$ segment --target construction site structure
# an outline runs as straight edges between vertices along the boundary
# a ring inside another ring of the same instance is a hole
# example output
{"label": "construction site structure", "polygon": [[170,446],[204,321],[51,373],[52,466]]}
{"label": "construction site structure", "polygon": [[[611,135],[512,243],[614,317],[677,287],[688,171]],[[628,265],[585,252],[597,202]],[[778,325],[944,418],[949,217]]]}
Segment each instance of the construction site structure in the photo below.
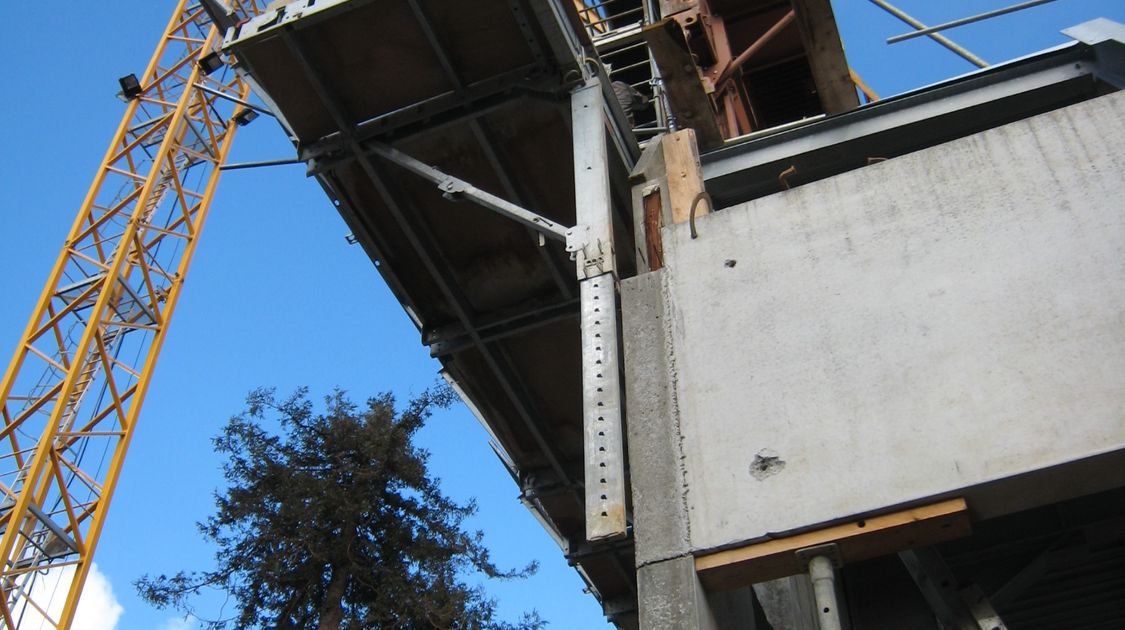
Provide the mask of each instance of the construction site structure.
{"label": "construction site structure", "polygon": [[[533,2],[291,2],[228,33],[226,45],[288,129],[296,147],[422,332],[423,341],[492,433],[497,454],[614,623],[623,628],[1004,627],[1004,620],[1067,619],[1060,627],[1110,627],[1125,618],[1120,608],[1123,362],[1119,251],[1121,36],[1110,22],[1072,30],[1074,44],[879,102],[847,66],[829,2]],[[609,88],[623,84],[653,90],[651,120]],[[1076,577],[1082,597],[1042,598],[1059,574]]]}
{"label": "construction site structure", "polygon": [[[221,60],[218,49],[222,33],[202,4],[180,0],[144,73],[121,79],[121,95],[129,104],[0,385],[3,449],[0,453],[0,559],[0,618],[6,628],[70,627],[158,355],[237,127],[255,113],[248,103],[249,87]],[[235,3],[232,14],[242,20],[258,14],[255,0]],[[43,585],[62,584],[66,595],[59,609],[49,603],[57,593]]]}
{"label": "construction site structure", "polygon": [[[420,332],[444,374],[488,430],[521,495],[619,628],[1118,628],[1125,618],[1125,237],[1118,201],[1122,197],[1125,33],[1107,20],[1068,30],[1072,44],[880,101],[847,65],[829,0],[298,0],[272,3],[258,15],[209,3],[211,19],[222,26],[221,50],[171,67],[190,70],[182,113],[158,118],[178,131],[152,152],[162,171],[125,180],[143,182],[117,242],[97,235],[86,249],[68,244],[95,280],[72,288],[54,276],[16,361],[34,357],[58,380],[8,406],[19,365],[4,378],[6,437],[24,418],[40,418],[38,446],[14,448],[12,458],[28,471],[2,478],[12,505],[4,516],[6,610],[35,608],[16,578],[68,563],[83,570],[99,528],[151,364],[136,369],[115,361],[120,328],[151,332],[149,358],[156,350],[182,275],[140,252],[167,232],[189,229],[179,264],[187,263],[213,184],[196,196],[186,192],[177,168],[221,165],[225,145],[190,146],[182,165],[171,157],[172,138],[229,138],[251,87],[276,119]],[[106,482],[64,462],[76,431],[120,444]],[[50,352],[30,342],[68,338],[61,307],[91,303],[106,321]],[[92,415],[72,414],[92,370],[126,372],[102,377],[105,403]],[[212,95],[228,114],[213,122],[193,119],[192,99]],[[111,224],[105,204],[87,201],[96,212],[77,221],[76,237]],[[124,93],[138,102],[168,100],[152,90],[153,70]],[[174,212],[146,239],[147,207],[169,202]],[[200,88],[205,68],[236,70],[227,84]],[[90,249],[112,251],[101,276]],[[111,158],[136,139],[116,140]],[[167,285],[143,285],[141,279],[167,278]]]}

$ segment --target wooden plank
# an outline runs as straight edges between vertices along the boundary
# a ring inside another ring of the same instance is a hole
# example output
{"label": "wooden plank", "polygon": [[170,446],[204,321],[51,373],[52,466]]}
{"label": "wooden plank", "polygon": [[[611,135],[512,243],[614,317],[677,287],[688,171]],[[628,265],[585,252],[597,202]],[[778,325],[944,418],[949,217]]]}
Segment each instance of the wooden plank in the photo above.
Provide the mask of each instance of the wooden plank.
{"label": "wooden plank", "polygon": [[680,128],[690,128],[695,130],[700,148],[707,149],[722,146],[723,138],[716,121],[710,98],[706,92],[681,27],[674,19],[665,19],[645,28],[643,32],[653,58],[657,64],[672,111]]}
{"label": "wooden plank", "polygon": [[646,252],[649,270],[655,271],[663,268],[663,250],[661,230],[662,220],[661,192],[659,187],[654,187],[643,194],[644,224],[644,230],[646,246]]}
{"label": "wooden plank", "polygon": [[[691,207],[700,193],[704,191],[699,155],[695,139],[695,133],[691,128],[664,135],[661,141],[668,189],[672,223],[683,223],[689,220]],[[710,211],[707,203],[699,203],[696,213],[698,217]]]}
{"label": "wooden plank", "polygon": [[850,110],[859,106],[859,99],[853,84],[834,16],[829,0],[792,0],[793,6],[815,84],[825,113],[834,114]]}
{"label": "wooden plank", "polygon": [[698,5],[698,0],[660,0],[660,17],[666,17],[679,12],[694,8]]}
{"label": "wooden plank", "polygon": [[[664,166],[663,145],[659,140],[646,144],[630,176],[630,183],[632,188],[634,231],[638,236],[638,246],[636,253],[637,265],[639,270],[654,270],[663,266],[663,250],[660,229],[672,221],[668,206],[667,187]],[[643,240],[643,247],[639,244]]]}
{"label": "wooden plank", "polygon": [[879,100],[879,96],[867,85],[853,69],[849,69],[850,78],[855,85],[865,96],[868,102],[873,102]]}
{"label": "wooden plank", "polygon": [[805,572],[806,568],[796,557],[796,552],[801,549],[832,543],[837,544],[843,563],[853,562],[969,535],[971,528],[965,499],[958,498],[916,508],[855,521],[823,529],[696,557],[695,565],[701,581],[709,589],[729,589]]}

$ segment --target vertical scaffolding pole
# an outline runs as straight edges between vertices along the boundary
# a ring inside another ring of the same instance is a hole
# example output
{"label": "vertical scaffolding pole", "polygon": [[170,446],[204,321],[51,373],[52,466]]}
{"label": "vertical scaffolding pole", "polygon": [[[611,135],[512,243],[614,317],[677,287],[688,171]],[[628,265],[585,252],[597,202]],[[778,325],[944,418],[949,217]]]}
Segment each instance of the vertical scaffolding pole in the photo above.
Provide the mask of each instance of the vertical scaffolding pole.
{"label": "vertical scaffolding pole", "polygon": [[836,595],[835,570],[831,559],[824,555],[816,555],[809,560],[809,573],[813,586],[817,609],[817,618],[820,630],[838,630],[842,628]]}
{"label": "vertical scaffolding pole", "polygon": [[572,94],[572,116],[577,230],[584,232],[567,239],[578,246],[568,247],[574,253],[580,287],[584,435],[586,538],[591,541],[618,538],[626,535],[624,464],[621,411],[621,389],[618,347],[617,303],[612,226],[612,211],[603,94],[599,80],[592,79]]}

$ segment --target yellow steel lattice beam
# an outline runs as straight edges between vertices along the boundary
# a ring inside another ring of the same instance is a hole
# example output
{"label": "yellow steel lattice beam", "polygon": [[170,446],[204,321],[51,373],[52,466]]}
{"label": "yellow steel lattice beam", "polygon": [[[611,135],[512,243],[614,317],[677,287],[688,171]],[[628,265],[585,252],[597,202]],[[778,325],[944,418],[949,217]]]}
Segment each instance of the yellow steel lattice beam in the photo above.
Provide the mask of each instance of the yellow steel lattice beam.
{"label": "yellow steel lattice beam", "polygon": [[[0,385],[0,572],[0,618],[6,627],[70,627],[149,381],[237,125],[233,122],[250,90],[228,67],[208,76],[196,62],[215,50],[220,35],[199,3],[180,0],[140,83],[143,92],[131,100]],[[233,2],[239,17],[251,17],[259,11],[255,0]],[[68,593],[60,611],[49,606],[56,583]]]}

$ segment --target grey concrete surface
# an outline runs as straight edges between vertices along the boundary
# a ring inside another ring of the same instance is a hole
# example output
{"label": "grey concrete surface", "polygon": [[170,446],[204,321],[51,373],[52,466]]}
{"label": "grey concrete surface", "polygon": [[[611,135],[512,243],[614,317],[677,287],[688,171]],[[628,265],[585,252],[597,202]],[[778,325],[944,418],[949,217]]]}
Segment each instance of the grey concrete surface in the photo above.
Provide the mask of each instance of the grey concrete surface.
{"label": "grey concrete surface", "polygon": [[753,589],[768,621],[773,630],[819,630],[816,616],[816,604],[810,579],[807,574],[800,574],[753,585]]}
{"label": "grey concrete surface", "polygon": [[[713,549],[992,483],[993,496],[1003,495],[1002,482],[1045,468],[1065,487],[1070,462],[1102,454],[1125,453],[1125,96],[1119,92],[700,217],[695,241],[684,224],[666,227],[662,328],[672,339],[660,341],[657,329],[629,328],[655,292],[652,278],[626,282],[625,318],[632,473],[637,518],[638,558],[657,559],[686,534],[693,550]],[[678,463],[666,461],[678,418],[690,526],[656,534],[653,517],[676,506]],[[1116,477],[1092,482],[1108,486],[1125,484],[1125,465]],[[1003,509],[1018,510],[1037,500],[1031,493]],[[662,366],[656,355],[663,344],[671,352]]]}
{"label": "grey concrete surface", "polygon": [[690,550],[686,489],[679,433],[679,416],[673,384],[675,377],[674,352],[670,345],[672,336],[666,329],[667,321],[663,315],[664,309],[662,272],[653,272],[623,281],[621,286],[626,374],[626,398],[628,407],[627,436],[633,505],[633,529],[636,542],[636,566],[686,555]]}
{"label": "grey concrete surface", "polygon": [[696,630],[718,630],[706,596],[695,572],[693,557],[686,556],[645,565],[638,569],[638,604],[640,615],[640,628],[647,630],[669,630],[673,629]]}

